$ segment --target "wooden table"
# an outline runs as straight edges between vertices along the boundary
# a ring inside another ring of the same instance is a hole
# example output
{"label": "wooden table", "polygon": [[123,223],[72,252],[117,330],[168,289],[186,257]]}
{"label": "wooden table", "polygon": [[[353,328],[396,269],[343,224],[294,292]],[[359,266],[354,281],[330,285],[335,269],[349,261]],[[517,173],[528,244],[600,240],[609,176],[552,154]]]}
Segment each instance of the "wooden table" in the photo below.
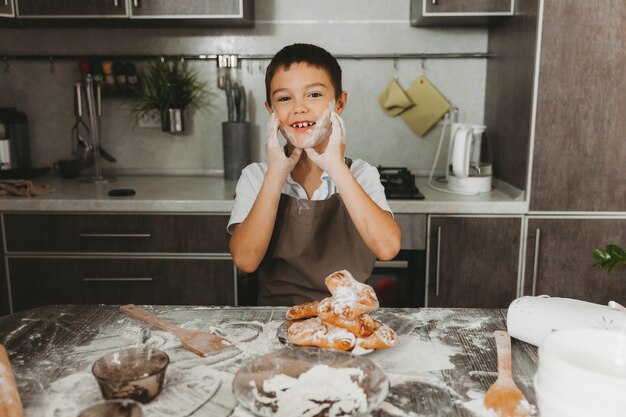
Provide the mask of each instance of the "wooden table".
{"label": "wooden table", "polygon": [[[214,308],[186,306],[145,306],[149,310],[186,328],[200,330],[219,329],[233,341],[235,346],[213,356],[201,358],[183,349],[174,337],[118,312],[118,306],[91,305],[66,305],[38,308],[0,318],[0,342],[8,349],[27,417],[76,417],[80,410],[102,398],[91,370],[94,361],[104,354],[136,345],[156,346],[168,353],[172,362],[168,369],[164,391],[144,409],[146,416],[250,416],[237,403],[232,393],[232,379],[237,370],[252,358],[283,347],[275,333],[284,320],[285,309],[268,307]],[[373,352],[365,356],[381,366],[390,377],[391,387],[387,399],[371,416],[488,416],[482,405],[482,397],[496,378],[496,358],[493,331],[506,329],[506,310],[421,308],[417,309],[382,309],[374,313],[375,317],[393,328],[399,334],[399,345],[392,349]],[[532,381],[537,362],[537,348],[513,339],[513,371],[516,381],[531,404],[536,404]]]}

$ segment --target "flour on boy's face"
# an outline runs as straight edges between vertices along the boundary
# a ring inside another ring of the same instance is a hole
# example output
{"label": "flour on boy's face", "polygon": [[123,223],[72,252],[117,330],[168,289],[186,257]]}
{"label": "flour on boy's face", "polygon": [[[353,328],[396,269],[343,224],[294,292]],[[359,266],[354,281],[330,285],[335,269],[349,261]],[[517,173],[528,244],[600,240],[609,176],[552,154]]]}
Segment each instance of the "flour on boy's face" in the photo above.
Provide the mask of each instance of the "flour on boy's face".
{"label": "flour on boy's face", "polygon": [[[335,91],[328,73],[323,69],[302,62],[292,64],[287,68],[283,67],[277,70],[270,83],[270,95],[272,102],[272,107],[280,124],[280,131],[291,144],[298,148],[309,147],[314,147],[327,138],[330,130],[325,128],[323,136],[319,134],[319,128],[323,124],[320,120],[329,107],[329,103],[335,99]],[[311,141],[309,136],[313,131],[316,141]]]}

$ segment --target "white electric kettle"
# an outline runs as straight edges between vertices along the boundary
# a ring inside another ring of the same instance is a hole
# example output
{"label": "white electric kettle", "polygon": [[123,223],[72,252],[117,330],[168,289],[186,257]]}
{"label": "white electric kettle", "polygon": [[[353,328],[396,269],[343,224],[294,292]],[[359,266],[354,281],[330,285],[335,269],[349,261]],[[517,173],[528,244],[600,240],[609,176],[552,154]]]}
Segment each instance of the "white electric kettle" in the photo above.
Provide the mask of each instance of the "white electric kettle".
{"label": "white electric kettle", "polygon": [[486,129],[485,125],[458,123],[452,123],[451,130],[448,157],[447,184],[449,190],[463,193],[479,193],[491,191],[492,175],[492,167],[490,163],[485,163],[481,162],[481,152],[482,136]]}

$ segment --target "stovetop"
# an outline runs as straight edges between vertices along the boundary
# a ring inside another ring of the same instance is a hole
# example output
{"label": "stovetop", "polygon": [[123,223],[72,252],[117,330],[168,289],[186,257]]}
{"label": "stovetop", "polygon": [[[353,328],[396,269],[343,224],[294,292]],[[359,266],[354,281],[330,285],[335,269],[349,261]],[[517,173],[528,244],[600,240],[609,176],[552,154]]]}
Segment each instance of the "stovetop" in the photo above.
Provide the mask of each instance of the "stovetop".
{"label": "stovetop", "polygon": [[415,176],[407,168],[401,167],[383,167],[379,165],[378,168],[381,182],[384,187],[387,199],[425,199],[415,184]]}

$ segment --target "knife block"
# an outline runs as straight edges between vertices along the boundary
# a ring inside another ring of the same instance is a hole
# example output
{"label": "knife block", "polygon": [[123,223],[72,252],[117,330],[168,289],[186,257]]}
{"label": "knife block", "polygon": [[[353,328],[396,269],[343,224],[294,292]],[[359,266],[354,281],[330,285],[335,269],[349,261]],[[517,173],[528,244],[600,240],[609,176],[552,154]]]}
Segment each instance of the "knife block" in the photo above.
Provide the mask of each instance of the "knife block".
{"label": "knife block", "polygon": [[229,180],[238,180],[242,170],[244,168],[251,163],[251,127],[250,122],[222,122],[223,153],[224,179]]}

